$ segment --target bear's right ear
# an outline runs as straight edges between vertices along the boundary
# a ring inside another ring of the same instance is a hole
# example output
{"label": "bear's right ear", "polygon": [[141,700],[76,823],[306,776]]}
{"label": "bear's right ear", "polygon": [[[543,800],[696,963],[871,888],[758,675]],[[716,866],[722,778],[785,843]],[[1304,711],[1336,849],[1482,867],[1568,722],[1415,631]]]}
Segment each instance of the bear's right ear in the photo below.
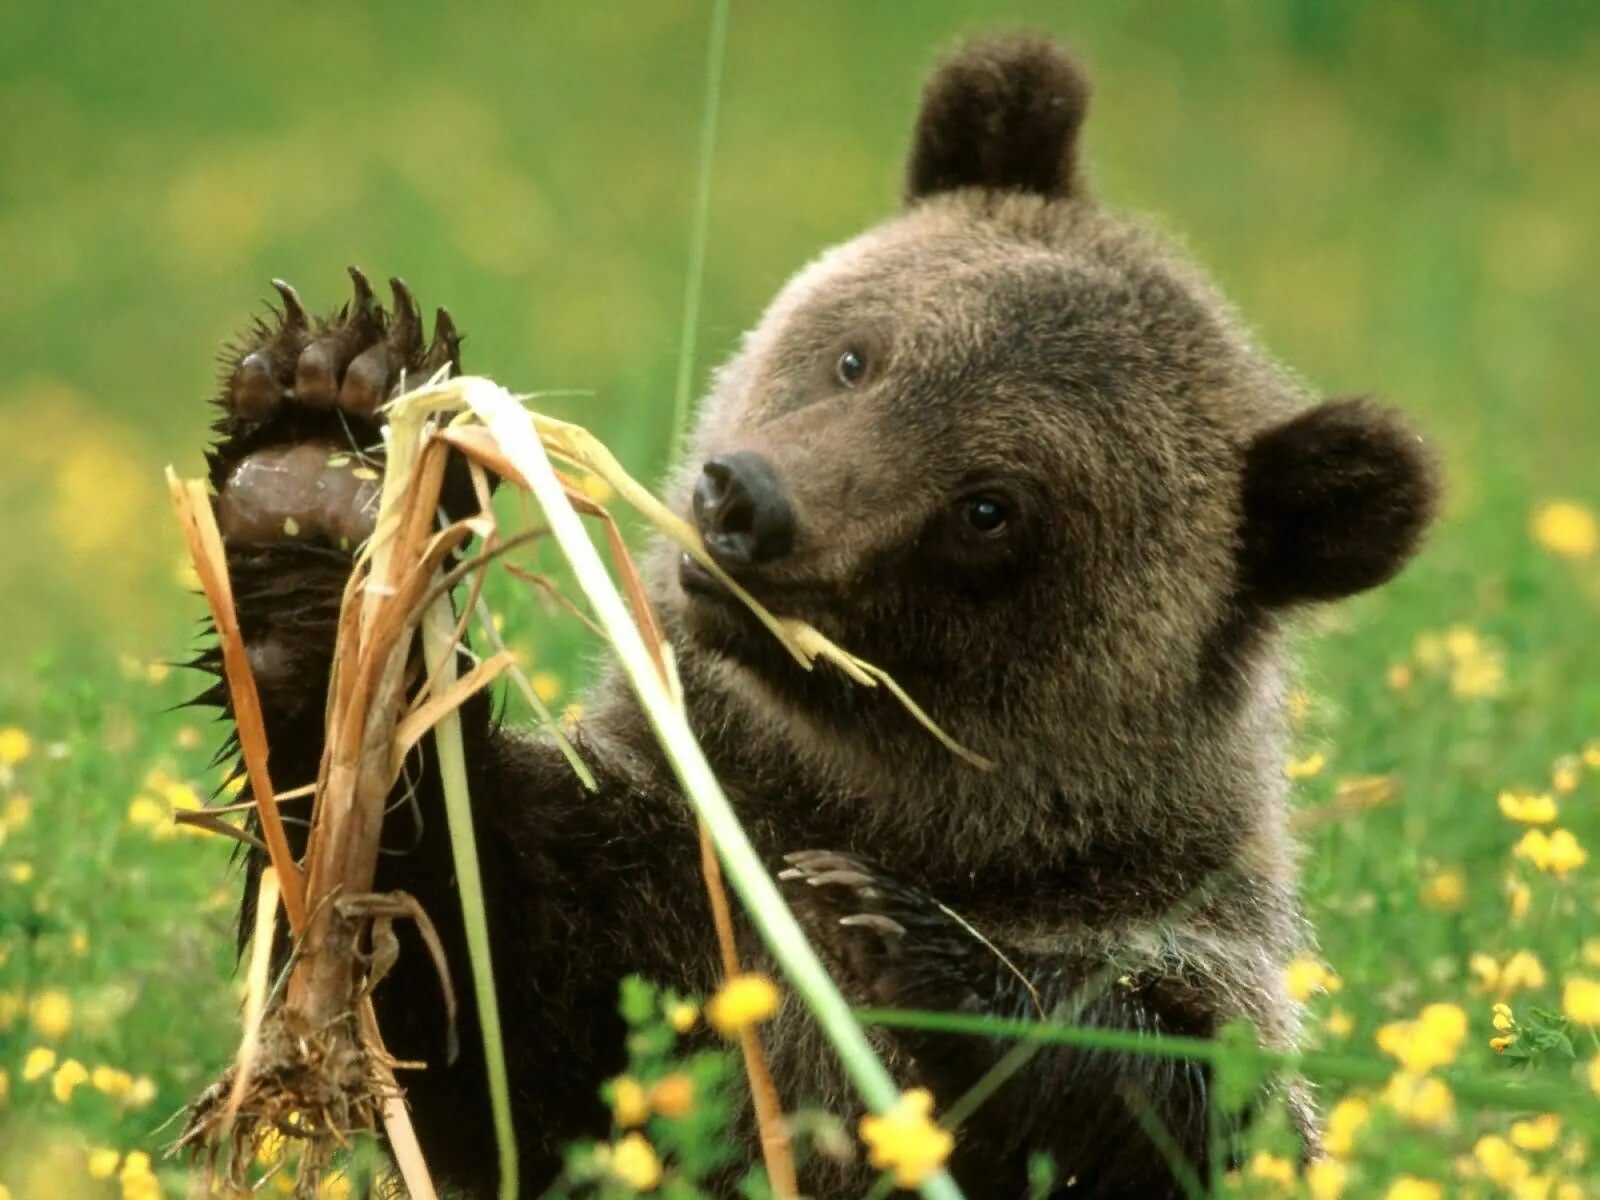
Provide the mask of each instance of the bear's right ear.
{"label": "bear's right ear", "polygon": [[925,86],[907,171],[905,197],[908,204],[938,193],[964,188],[1025,192],[1060,199],[1078,190],[1077,143],[1089,100],[1089,83],[1074,62],[1054,43],[1042,37],[1015,36],[969,43],[941,62]]}

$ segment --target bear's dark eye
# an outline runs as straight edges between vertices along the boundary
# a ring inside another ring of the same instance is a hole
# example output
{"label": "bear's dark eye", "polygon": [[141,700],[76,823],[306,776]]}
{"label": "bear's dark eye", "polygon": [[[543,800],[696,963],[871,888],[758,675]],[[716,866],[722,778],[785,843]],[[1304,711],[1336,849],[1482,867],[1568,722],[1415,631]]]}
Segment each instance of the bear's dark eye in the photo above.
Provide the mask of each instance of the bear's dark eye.
{"label": "bear's dark eye", "polygon": [[1001,500],[991,495],[977,495],[964,501],[963,512],[967,524],[978,533],[991,537],[998,535],[1004,531],[1010,516],[1009,507]]}
{"label": "bear's dark eye", "polygon": [[852,347],[844,351],[837,360],[835,371],[840,382],[846,386],[853,386],[863,378],[867,370],[867,363],[863,354]]}

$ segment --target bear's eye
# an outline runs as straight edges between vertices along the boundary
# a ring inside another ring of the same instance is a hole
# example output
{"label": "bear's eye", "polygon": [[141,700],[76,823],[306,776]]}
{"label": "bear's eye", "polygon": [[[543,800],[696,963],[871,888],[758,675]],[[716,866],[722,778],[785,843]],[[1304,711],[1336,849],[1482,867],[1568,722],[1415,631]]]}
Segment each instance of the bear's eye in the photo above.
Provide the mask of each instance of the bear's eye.
{"label": "bear's eye", "polygon": [[998,536],[1005,529],[1010,517],[1010,511],[1005,502],[991,495],[979,495],[968,498],[963,504],[963,515],[968,525],[977,532],[988,537]]}
{"label": "bear's eye", "polygon": [[852,348],[845,350],[836,362],[835,373],[840,382],[848,387],[856,384],[866,375],[867,365],[865,357],[860,351]]}

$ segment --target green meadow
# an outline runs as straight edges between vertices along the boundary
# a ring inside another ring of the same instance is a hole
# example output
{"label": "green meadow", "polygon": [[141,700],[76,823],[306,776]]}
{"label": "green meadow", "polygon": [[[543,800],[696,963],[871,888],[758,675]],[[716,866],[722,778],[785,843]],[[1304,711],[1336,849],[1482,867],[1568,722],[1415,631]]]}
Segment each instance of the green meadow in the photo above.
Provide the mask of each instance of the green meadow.
{"label": "green meadow", "polygon": [[[1289,982],[1306,997],[1331,1157],[1303,1172],[1271,1120],[1225,1190],[1258,1197],[1600,1196],[1600,57],[1600,10],[1584,3],[1391,3],[853,4],[806,5],[733,4],[725,57],[693,378],[697,388],[794,268],[893,210],[919,80],[934,55],[968,30],[1026,26],[1055,32],[1077,49],[1096,81],[1086,147],[1094,186],[1111,204],[1148,213],[1204,261],[1264,341],[1325,395],[1371,392],[1405,408],[1441,448],[1449,486],[1444,516],[1417,563],[1384,591],[1302,620],[1293,760],[1312,945]],[[694,0],[585,5],[109,5],[20,0],[0,10],[0,850],[0,1200],[188,1195],[167,1121],[231,1060],[239,1025],[233,942],[239,879],[226,842],[174,828],[169,813],[212,794],[221,732],[205,711],[177,707],[200,686],[184,668],[202,609],[186,573],[161,469],[200,473],[219,345],[264,308],[270,277],[288,278],[320,310],[345,301],[345,264],[406,277],[426,306],[447,304],[466,333],[465,364],[592,428],[645,480],[667,464],[697,176],[710,5]],[[509,591],[494,601],[538,688],[559,705],[575,700],[600,650]]]}

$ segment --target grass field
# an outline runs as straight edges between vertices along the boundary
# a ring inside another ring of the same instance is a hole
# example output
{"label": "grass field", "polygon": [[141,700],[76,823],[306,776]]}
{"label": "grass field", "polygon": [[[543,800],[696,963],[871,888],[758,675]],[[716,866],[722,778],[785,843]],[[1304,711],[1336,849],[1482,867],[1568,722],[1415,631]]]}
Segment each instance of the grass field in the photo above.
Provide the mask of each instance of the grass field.
{"label": "grass field", "polygon": [[[958,4],[734,6],[726,64],[697,380],[796,265],[890,210],[919,77],[933,53],[970,27],[1025,24],[1054,30],[1080,48],[1098,83],[1087,148],[1098,189],[1181,233],[1275,349],[1328,395],[1375,389],[1414,413],[1448,462],[1448,512],[1421,560],[1388,590],[1305,621],[1294,760],[1305,833],[1305,893],[1319,948],[1293,980],[1311,995],[1313,1047],[1359,1066],[1324,1087],[1336,1160],[1299,1181],[1271,1134],[1236,1186],[1257,1196],[1600,1196],[1600,548],[1600,337],[1600,13],[1585,5],[1281,4],[1011,6],[1001,15]],[[0,287],[0,693],[0,1198],[184,1195],[181,1171],[124,1155],[157,1154],[172,1130],[158,1127],[229,1059],[238,1018],[231,969],[236,880],[222,842],[172,831],[167,814],[210,793],[217,729],[177,704],[197,681],[160,661],[184,656],[199,608],[185,589],[159,469],[199,470],[216,346],[260,306],[269,276],[289,277],[320,308],[342,301],[346,262],[407,277],[426,304],[448,303],[470,335],[466,364],[521,389],[559,389],[547,408],[591,425],[645,478],[666,462],[704,67],[706,5],[316,7],[276,20],[165,1],[115,8],[26,1],[1,8]],[[589,651],[539,634],[535,614],[507,609],[507,629],[554,698],[579,688]],[[1386,1082],[1396,1066],[1441,1063],[1422,1083]]]}

